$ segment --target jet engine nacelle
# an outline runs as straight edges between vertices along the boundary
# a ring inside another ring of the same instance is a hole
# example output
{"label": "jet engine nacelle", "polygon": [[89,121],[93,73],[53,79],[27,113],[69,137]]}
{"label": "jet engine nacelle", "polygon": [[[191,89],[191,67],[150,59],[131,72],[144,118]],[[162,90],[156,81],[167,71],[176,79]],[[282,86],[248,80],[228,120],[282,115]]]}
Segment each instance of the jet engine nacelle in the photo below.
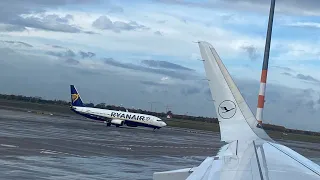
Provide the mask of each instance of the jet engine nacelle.
{"label": "jet engine nacelle", "polygon": [[112,119],[111,122],[111,124],[118,125],[118,126],[122,126],[124,122],[123,120],[117,119]]}

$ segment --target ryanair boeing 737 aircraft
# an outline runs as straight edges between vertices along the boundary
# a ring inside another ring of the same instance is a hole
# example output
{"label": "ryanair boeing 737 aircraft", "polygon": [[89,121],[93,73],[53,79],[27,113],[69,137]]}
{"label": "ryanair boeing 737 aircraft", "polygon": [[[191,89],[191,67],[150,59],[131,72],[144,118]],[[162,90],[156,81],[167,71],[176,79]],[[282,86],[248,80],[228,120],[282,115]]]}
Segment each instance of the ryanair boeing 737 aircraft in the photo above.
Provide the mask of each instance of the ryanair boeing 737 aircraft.
{"label": "ryanair boeing 737 aircraft", "polygon": [[143,127],[147,127],[155,129],[159,129],[167,125],[165,124],[167,123],[163,122],[160,118],[154,116],[143,114],[137,113],[125,112],[113,110],[94,108],[89,107],[85,107],[78,92],[77,91],[74,85],[70,85],[71,91],[71,110],[78,114],[91,119],[103,121],[107,124],[107,126],[115,125],[117,127],[125,125],[132,127],[143,126]]}

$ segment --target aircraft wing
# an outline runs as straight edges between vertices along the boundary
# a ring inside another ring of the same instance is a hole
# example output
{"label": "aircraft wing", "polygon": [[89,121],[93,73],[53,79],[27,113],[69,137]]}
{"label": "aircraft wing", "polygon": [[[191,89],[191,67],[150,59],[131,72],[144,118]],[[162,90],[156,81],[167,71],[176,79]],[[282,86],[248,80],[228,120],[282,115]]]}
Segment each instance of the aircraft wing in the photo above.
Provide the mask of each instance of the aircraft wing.
{"label": "aircraft wing", "polygon": [[272,140],[263,129],[257,126],[258,122],[245,101],[224,65],[216,51],[211,44],[202,41],[198,42],[204,66],[216,112],[219,122],[221,136],[221,140],[229,143],[222,148],[217,156],[207,158],[197,167],[186,169],[171,171],[154,173],[154,180],[226,180],[281,180],[285,179],[296,180],[313,180],[320,179],[320,167],[316,164],[294,151],[287,147],[279,144]]}
{"label": "aircraft wing", "polygon": [[225,155],[213,157],[209,157],[188,176],[185,180],[282,180],[286,179],[295,180],[316,180],[320,179],[320,170],[319,166],[290,149],[279,144],[263,141],[264,142],[255,141],[247,145],[247,147],[242,154],[236,155]]}
{"label": "aircraft wing", "polygon": [[198,167],[188,168],[177,170],[154,173],[153,180],[320,180],[320,167],[313,162],[287,147],[279,144],[262,140],[255,140],[248,144],[238,144],[238,148],[243,150],[238,152],[236,143],[231,143],[225,146],[223,151],[219,155],[212,157],[207,157]]}

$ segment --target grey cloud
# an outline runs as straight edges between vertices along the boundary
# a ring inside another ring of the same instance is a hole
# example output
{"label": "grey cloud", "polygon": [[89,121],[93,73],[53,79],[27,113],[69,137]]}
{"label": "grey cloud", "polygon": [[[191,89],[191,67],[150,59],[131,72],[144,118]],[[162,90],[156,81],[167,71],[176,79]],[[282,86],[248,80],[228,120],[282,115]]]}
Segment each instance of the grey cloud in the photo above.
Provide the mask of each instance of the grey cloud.
{"label": "grey cloud", "polygon": [[81,0],[58,0],[54,1],[28,0],[13,0],[11,1],[1,1],[0,4],[1,9],[0,16],[0,23],[7,24],[11,25],[4,30],[9,31],[21,31],[26,30],[25,27],[35,28],[40,29],[52,31],[67,32],[72,33],[83,32],[80,28],[68,24],[68,21],[73,19],[72,15],[67,15],[64,17],[59,17],[56,15],[44,15],[41,17],[34,17],[30,16],[25,18],[20,15],[28,15],[32,13],[41,13],[45,12],[49,8],[55,8],[66,5],[71,4],[96,3],[99,2],[95,0],[91,1]]}
{"label": "grey cloud", "polygon": [[111,30],[115,32],[128,31],[141,30],[145,30],[150,29],[145,26],[137,23],[138,22],[132,21],[128,22],[116,21],[112,22],[107,16],[101,16],[95,20],[92,24],[92,26],[98,29],[105,30]]}
{"label": "grey cloud", "polygon": [[201,92],[200,88],[194,87],[186,87],[182,89],[181,88],[181,93],[186,96],[196,94]]}
{"label": "grey cloud", "polygon": [[[127,107],[134,106],[138,108],[146,109],[150,106],[147,102],[153,98],[157,101],[163,100],[169,98],[167,103],[171,103],[173,97],[179,99],[180,93],[180,88],[176,87],[170,88],[170,94],[168,94],[169,91],[165,89],[154,88],[150,91],[145,88],[149,88],[139,84],[140,78],[126,75],[123,71],[119,71],[119,73],[125,76],[124,79],[111,73],[97,70],[90,70],[89,68],[81,69],[77,68],[80,66],[73,67],[69,67],[68,64],[60,64],[56,66],[52,65],[48,66],[46,62],[46,58],[36,58],[36,56],[19,56],[10,54],[10,57],[5,56],[20,70],[18,73],[14,73],[13,77],[6,78],[3,74],[9,73],[11,69],[3,67],[5,66],[0,66],[0,81],[7,85],[4,87],[0,87],[1,92],[19,93],[19,89],[16,88],[21,85],[25,75],[28,74],[31,79],[32,77],[32,82],[28,82],[30,86],[24,88],[22,94],[27,95],[37,94],[35,95],[54,99],[61,99],[70,100],[65,95],[71,82],[75,83],[83,98],[92,101],[93,103],[104,102],[112,104],[123,104]],[[97,89],[86,89],[86,87],[92,87],[94,86],[99,86],[103,89],[108,89],[108,94],[112,96],[104,96],[106,92],[96,91]],[[128,87],[136,87],[130,92],[136,95],[129,100],[125,95],[127,94]],[[166,109],[161,105],[156,109],[159,111],[163,111]],[[178,105],[175,109],[175,112],[179,112],[182,108]],[[113,96],[114,93],[123,94],[124,96],[119,97]],[[24,60],[28,61],[27,66],[22,66]],[[45,71],[49,75],[45,77],[41,76]],[[144,77],[145,80],[154,81],[152,78]],[[191,109],[200,110],[200,108],[196,106]],[[12,83],[12,79],[16,79],[15,83]],[[96,98],[96,96],[103,96],[103,98]],[[55,86],[55,90],[53,93],[52,90]],[[140,91],[145,93],[140,95]],[[98,71],[101,74],[94,73]],[[46,80],[50,77],[50,81]],[[31,58],[35,61],[30,61]],[[84,75],[83,71],[86,72]],[[2,55],[1,50],[0,53]]]}
{"label": "grey cloud", "polygon": [[91,31],[82,31],[83,33],[88,34],[101,34],[96,32]]}
{"label": "grey cloud", "polygon": [[123,63],[115,60],[112,58],[104,58],[104,63],[110,65],[123,68],[127,69],[138,69],[140,68],[135,68],[136,66],[137,65],[127,63]]}
{"label": "grey cloud", "polygon": [[181,19],[180,20],[180,21],[186,24],[187,24],[187,20],[183,18]]}
{"label": "grey cloud", "polygon": [[[10,49],[0,49],[0,80],[2,84],[0,88],[1,93],[12,94],[20,94],[28,96],[40,96],[49,99],[58,99],[69,100],[68,91],[70,82],[75,83],[84,100],[87,102],[91,101],[95,103],[105,102],[109,104],[122,104],[126,107],[133,107],[144,109],[150,109],[150,105],[147,101],[156,101],[166,104],[170,104],[173,112],[182,114],[187,111],[195,115],[215,117],[214,107],[208,97],[209,93],[208,86],[205,81],[199,81],[195,82],[191,81],[186,82],[175,78],[175,83],[168,85],[164,88],[159,87],[149,88],[140,81],[159,82],[158,77],[150,76],[143,73],[154,73],[145,68],[141,70],[142,73],[138,76],[134,76],[126,74],[127,71],[120,69],[116,71],[121,77],[112,73],[107,70],[91,69],[84,66],[71,66],[65,62],[65,58],[60,61],[56,61],[56,65],[52,64],[48,65],[48,57],[42,56],[27,55]],[[264,109],[264,122],[283,125],[289,128],[293,128],[319,131],[320,121],[315,121],[320,115],[318,108],[319,92],[315,90],[304,90],[286,87],[269,83],[267,87],[266,96],[266,105]],[[253,113],[256,111],[258,93],[259,89],[259,81],[246,81],[235,78],[236,83],[243,94],[245,94],[245,99]],[[157,111],[165,111],[164,105],[157,105]],[[28,86],[25,85],[25,76],[29,77]],[[181,91],[190,93],[187,99]],[[197,91],[197,87],[202,91],[199,93],[192,93]],[[108,89],[108,93],[100,90],[102,89]],[[313,109],[310,114],[310,108],[313,103]],[[308,102],[315,98],[314,103]],[[133,94],[129,99],[127,94]],[[269,106],[269,102],[275,102]]]}
{"label": "grey cloud", "polygon": [[65,56],[68,57],[74,57],[76,55],[73,51],[69,50],[67,52],[66,50]]}
{"label": "grey cloud", "polygon": [[282,74],[288,76],[294,76],[292,74],[287,72],[283,72]]}
{"label": "grey cloud", "polygon": [[62,58],[71,57],[71,58],[76,56],[76,55],[72,50],[68,50],[64,52],[57,52],[51,51],[45,52],[49,55],[50,55]]}
{"label": "grey cloud", "polygon": [[105,8],[104,6],[106,12],[111,13],[123,13],[124,11],[124,9],[120,6],[115,4],[111,1],[107,0],[102,0],[105,6]]}
{"label": "grey cloud", "polygon": [[18,41],[0,41],[2,42],[15,45],[21,45],[27,47],[34,47],[32,45],[24,42]]}
{"label": "grey cloud", "polygon": [[[59,16],[55,15],[48,15],[40,18],[38,17],[25,17],[27,18],[20,17],[10,20],[10,23],[13,24],[20,25],[20,26],[33,28],[51,31],[62,32],[75,33],[79,33],[83,31],[78,27],[68,24],[68,21],[68,19],[64,18],[60,18]],[[65,22],[63,21],[67,21],[67,22]]]}
{"label": "grey cloud", "polygon": [[288,67],[278,66],[270,66],[276,68],[287,71],[292,72],[294,72],[294,70]]}
{"label": "grey cloud", "polygon": [[314,105],[315,105],[314,101],[310,100],[311,101],[307,101],[304,105],[308,106],[310,108],[308,109],[313,109]]}
{"label": "grey cloud", "polygon": [[56,45],[51,45],[53,48],[64,49],[64,47]]}
{"label": "grey cloud", "polygon": [[319,106],[316,105],[319,104],[319,100],[320,94],[319,92],[313,89],[309,88],[310,89],[304,89],[299,91],[295,93],[296,97],[295,96],[296,102],[293,102],[289,108],[291,111],[291,112],[295,112],[300,110],[303,109],[309,113],[317,114],[315,113],[318,112],[319,112]]}
{"label": "grey cloud", "polygon": [[77,60],[72,58],[69,58],[65,60],[66,63],[72,65],[77,65],[81,63]]}
{"label": "grey cloud", "polygon": [[[314,10],[319,10],[320,5],[320,1],[316,0],[295,0],[293,3],[292,0],[282,0],[276,2],[276,7],[278,6],[282,8],[285,7],[297,9],[309,10],[313,11]],[[224,1],[228,1],[232,3],[239,3],[239,4],[243,3],[262,4],[269,6],[270,5],[270,1],[260,0],[249,0],[241,1],[241,2],[238,0],[226,0]]]}
{"label": "grey cloud", "polygon": [[141,63],[150,67],[157,68],[163,68],[168,69],[179,70],[194,71],[194,70],[177,64],[165,61],[149,60],[142,60]]}
{"label": "grey cloud", "polygon": [[154,34],[156,35],[163,36],[163,34],[159,31],[155,31]]}
{"label": "grey cloud", "polygon": [[305,97],[312,98],[313,97],[313,93],[314,94],[317,92],[310,88],[307,89],[303,89],[302,92],[303,93],[299,95],[304,95]]}
{"label": "grey cloud", "polygon": [[281,99],[281,93],[280,93],[277,91],[270,91],[269,93],[268,91],[268,95],[265,103],[267,104],[271,104],[275,103]]}
{"label": "grey cloud", "polygon": [[87,52],[79,51],[79,53],[81,57],[81,58],[85,59],[83,58],[91,58],[95,56],[96,56],[96,54],[92,52]]}
{"label": "grey cloud", "polygon": [[233,19],[235,16],[234,14],[229,14],[225,15],[221,15],[221,17],[224,21],[228,21]]}
{"label": "grey cloud", "polygon": [[155,86],[162,87],[167,85],[165,84],[163,84],[153,81],[141,80],[140,82],[145,85],[151,86]]}
{"label": "grey cloud", "polygon": [[[129,69],[133,70],[147,73],[151,73],[169,76],[175,78],[183,80],[192,79],[193,79],[198,76],[195,75],[195,74],[188,72],[184,72],[183,69],[185,68],[178,66],[180,65],[175,66],[171,63],[167,62],[168,63],[159,63],[162,65],[158,66],[158,64],[156,63],[151,63],[154,61],[144,61],[151,64],[149,65],[151,66],[147,67],[141,65],[129,63],[124,63],[117,61],[112,58],[104,58],[105,65],[106,64],[111,65],[117,67],[123,68],[125,69]],[[171,68],[169,69],[160,69],[150,68],[152,67],[156,67],[154,66],[162,68],[166,67]],[[173,70],[169,70],[171,69],[175,69]]]}
{"label": "grey cloud", "polygon": [[98,3],[101,1],[99,0],[49,0],[45,1],[41,0],[10,0],[10,2],[3,2],[0,4],[10,4],[10,3],[16,6],[20,5],[22,7],[28,6],[33,7],[52,7],[65,5],[70,4],[83,4]]}
{"label": "grey cloud", "polygon": [[298,74],[297,73],[296,78],[307,81],[312,82],[319,83],[320,81],[317,79],[309,75]]}
{"label": "grey cloud", "polygon": [[67,14],[64,18],[68,20],[73,20],[73,15]]}
{"label": "grey cloud", "polygon": [[[264,122],[276,124],[285,126],[290,128],[303,129],[312,129],[319,132],[320,122],[315,122],[313,118],[320,114],[316,106],[310,106],[315,104],[310,102],[314,99],[314,94],[318,94],[319,92],[312,90],[307,90],[307,91],[300,89],[290,88],[283,86],[269,83],[267,87],[266,96],[266,101],[264,109]],[[257,107],[257,99],[259,88],[259,81],[247,81],[236,79],[239,88],[243,94],[246,94],[245,99],[253,113],[255,112]],[[317,127],[311,128],[311,124],[315,125]],[[304,119],[304,122],[301,122],[301,119]],[[314,112],[311,115],[310,112]]]}
{"label": "grey cloud", "polygon": [[[156,0],[156,1],[169,4],[175,4],[192,7],[199,7],[209,9],[219,9],[224,8],[242,11],[254,11],[259,13],[263,12],[264,13],[268,12],[270,4],[270,1],[260,0],[223,0],[211,1],[201,2],[191,1],[169,0]],[[287,14],[315,14],[319,15],[320,1],[316,0],[295,0],[293,3],[292,0],[280,0],[276,2],[276,11]]]}
{"label": "grey cloud", "polygon": [[157,23],[162,24],[166,23],[168,21],[166,20],[160,20],[158,21],[157,22]]}
{"label": "grey cloud", "polygon": [[241,48],[245,50],[247,52],[250,59],[250,60],[254,61],[258,59],[259,56],[257,52],[257,48],[252,45],[247,45],[249,46],[243,45]]}
{"label": "grey cloud", "polygon": [[318,99],[316,102],[318,104],[320,104],[320,95]]}
{"label": "grey cloud", "polygon": [[61,17],[55,14],[51,14],[44,17],[44,19],[46,19],[48,21],[55,21],[63,23],[67,23],[70,21],[68,20],[73,20],[73,16],[69,14],[68,14],[63,17]]}
{"label": "grey cloud", "polygon": [[15,16],[23,14],[28,14],[32,12],[37,12],[35,13],[43,12],[48,8],[56,8],[62,6],[76,4],[95,4],[100,3],[101,0],[45,0],[47,1],[39,0],[12,0],[8,1],[2,1],[0,2],[0,6],[2,10],[0,13],[1,15],[5,14],[13,16]]}
{"label": "grey cloud", "polygon": [[26,28],[22,26],[18,25],[6,24],[0,24],[0,31],[5,32],[21,32],[26,30]]}
{"label": "grey cloud", "polygon": [[[100,75],[104,75],[103,72],[90,70],[91,69],[78,69],[76,70],[79,74],[87,76],[89,75],[92,76]],[[79,63],[80,65],[80,62]]]}
{"label": "grey cloud", "polygon": [[113,8],[112,6],[108,12],[111,13],[123,13],[124,11],[124,9],[122,7],[118,6],[113,6]]}
{"label": "grey cloud", "polygon": [[[65,51],[50,51],[46,52],[46,54],[57,57],[64,58],[73,58],[77,56],[77,54],[73,51],[69,49]],[[96,56],[96,54],[92,52],[88,52],[80,51],[78,53],[82,59],[88,58],[92,58]],[[54,46],[55,48],[60,49],[65,49],[64,47],[60,46]]]}

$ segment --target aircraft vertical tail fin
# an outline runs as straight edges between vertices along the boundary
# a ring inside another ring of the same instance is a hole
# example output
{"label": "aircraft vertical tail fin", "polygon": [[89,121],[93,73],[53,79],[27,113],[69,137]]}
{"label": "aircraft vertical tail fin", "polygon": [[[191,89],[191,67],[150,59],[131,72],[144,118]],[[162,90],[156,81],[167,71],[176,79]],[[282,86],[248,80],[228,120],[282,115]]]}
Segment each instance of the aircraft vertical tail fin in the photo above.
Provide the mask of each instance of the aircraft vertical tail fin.
{"label": "aircraft vertical tail fin", "polygon": [[218,118],[221,134],[221,140],[223,141],[230,142],[238,140],[242,140],[249,141],[260,138],[269,140],[271,139],[266,133],[263,129],[257,127],[258,122],[250,109],[241,94],[221,60],[219,56],[213,46],[206,42],[202,41],[198,42],[200,50],[204,65],[205,70],[214,104]]}
{"label": "aircraft vertical tail fin", "polygon": [[71,102],[72,106],[84,107],[84,105],[81,99],[80,95],[76,89],[74,85],[70,85],[71,95]]}

